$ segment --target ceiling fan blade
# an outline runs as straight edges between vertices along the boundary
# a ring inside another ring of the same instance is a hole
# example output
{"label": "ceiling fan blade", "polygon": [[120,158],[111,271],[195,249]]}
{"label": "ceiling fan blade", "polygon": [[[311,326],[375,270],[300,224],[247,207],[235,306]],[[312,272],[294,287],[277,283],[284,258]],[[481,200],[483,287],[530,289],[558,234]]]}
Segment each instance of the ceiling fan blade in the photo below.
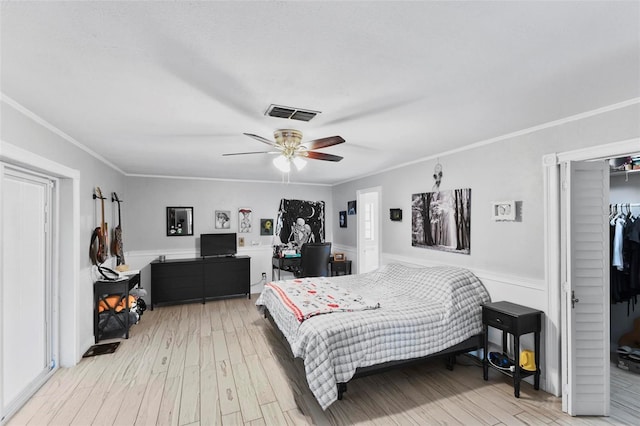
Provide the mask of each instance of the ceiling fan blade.
{"label": "ceiling fan blade", "polygon": [[245,135],[255,139],[261,142],[271,146],[275,146],[276,145],[275,142],[269,140],[265,138],[258,135],[247,133],[242,133]]}
{"label": "ceiling fan blade", "polygon": [[230,153],[222,154],[222,156],[232,156],[239,155],[258,154],[278,154],[281,152],[277,151],[257,151],[253,152],[246,152],[234,153]]}
{"label": "ceiling fan blade", "polygon": [[304,144],[310,150],[318,149],[343,143],[346,141],[342,137],[338,136],[329,137],[313,140],[308,142]]}
{"label": "ceiling fan blade", "polygon": [[329,161],[337,162],[342,160],[344,158],[343,157],[335,155],[311,151],[307,151],[306,153],[306,157],[312,159],[322,160]]}

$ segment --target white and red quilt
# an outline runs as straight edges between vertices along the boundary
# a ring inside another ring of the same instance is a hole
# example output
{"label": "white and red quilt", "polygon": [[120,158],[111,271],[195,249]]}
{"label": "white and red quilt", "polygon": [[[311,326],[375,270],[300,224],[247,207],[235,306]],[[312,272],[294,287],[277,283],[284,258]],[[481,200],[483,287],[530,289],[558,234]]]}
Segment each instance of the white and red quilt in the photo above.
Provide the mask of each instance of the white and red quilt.
{"label": "white and red quilt", "polygon": [[349,290],[324,277],[315,277],[313,278],[304,278],[285,281],[271,282],[265,285],[273,290],[284,306],[296,317],[297,321],[301,322],[313,316],[335,312],[352,312],[380,308],[380,303],[366,300],[363,296]]}

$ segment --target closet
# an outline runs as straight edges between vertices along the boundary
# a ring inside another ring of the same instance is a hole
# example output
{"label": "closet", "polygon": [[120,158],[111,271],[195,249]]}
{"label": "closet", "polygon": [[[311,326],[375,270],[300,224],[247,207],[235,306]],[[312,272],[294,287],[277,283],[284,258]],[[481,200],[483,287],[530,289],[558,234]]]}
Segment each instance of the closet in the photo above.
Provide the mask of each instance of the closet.
{"label": "closet", "polygon": [[[609,218],[611,239],[610,252],[610,294],[611,298],[610,313],[610,344],[612,364],[610,371],[610,406],[618,412],[637,418],[640,408],[638,404],[638,384],[640,384],[640,375],[637,369],[637,363],[629,357],[634,356],[626,352],[620,356],[617,350],[626,351],[627,347],[640,346],[629,342],[636,342],[635,336],[639,334],[640,312],[640,245],[634,241],[640,234],[633,235],[632,231],[640,233],[640,170],[627,166],[627,170],[612,170],[610,174],[610,213]],[[610,165],[620,168],[623,158],[610,160]],[[623,357],[621,362],[618,357]],[[636,154],[636,160],[640,160]]]}
{"label": "closet", "polygon": [[640,169],[627,171],[612,171],[610,177],[610,213],[611,235],[611,277],[610,281],[611,299],[611,342],[612,352],[616,352],[620,337],[633,329],[635,319],[640,317],[640,291],[638,274],[640,274],[639,255],[635,252],[634,241],[630,241],[629,238],[636,239],[631,234],[640,228],[640,201]]}

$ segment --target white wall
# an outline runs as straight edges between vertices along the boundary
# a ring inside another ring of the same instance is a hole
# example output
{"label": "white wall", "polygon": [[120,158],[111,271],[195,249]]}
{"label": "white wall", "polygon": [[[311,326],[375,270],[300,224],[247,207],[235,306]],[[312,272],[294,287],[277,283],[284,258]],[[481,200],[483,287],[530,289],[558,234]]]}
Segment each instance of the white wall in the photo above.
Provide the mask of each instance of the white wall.
{"label": "white wall", "polygon": [[[469,256],[411,247],[411,194],[422,192],[430,192],[434,182],[432,175],[436,159],[420,162],[336,186],[333,195],[335,210],[332,214],[337,217],[337,210],[346,208],[346,201],[355,199],[356,190],[377,186],[382,186],[383,235],[382,240],[382,252],[432,262],[447,263],[535,280],[544,280],[543,183],[542,157],[546,154],[565,151],[638,137],[640,133],[639,106],[635,105],[578,120],[449,155],[440,155],[439,160],[444,170],[440,189],[471,188],[471,252]],[[521,202],[520,219],[515,222],[495,222],[491,220],[491,201],[516,200]],[[334,242],[346,245],[355,245],[355,229],[347,229],[346,233],[336,229]],[[398,207],[403,209],[403,222],[391,222],[388,215],[389,209]]]}
{"label": "white wall", "polygon": [[[199,251],[199,235],[204,233],[227,232],[238,232],[238,208],[245,207],[252,208],[252,233],[237,234],[245,238],[245,247],[238,247],[238,253],[251,256],[251,283],[258,283],[264,271],[271,280],[271,263],[273,236],[260,236],[260,218],[276,219],[281,198],[325,202],[326,220],[325,239],[330,242],[333,237],[333,224],[328,215],[332,208],[332,188],[324,185],[308,185],[277,183],[227,181],[197,179],[178,179],[139,177],[127,177],[127,183],[122,205],[125,254],[128,262],[138,270],[161,254],[171,258],[196,256]],[[194,236],[166,236],[166,210],[167,206],[186,206],[194,208]],[[217,210],[231,210],[231,228],[227,230],[215,230],[213,213]],[[254,285],[251,293],[262,291],[261,285]]]}
{"label": "white wall", "polygon": [[[79,216],[75,224],[62,223],[66,233],[60,235],[60,243],[56,254],[62,263],[79,265],[79,280],[75,283],[63,270],[58,280],[59,286],[57,296],[58,300],[75,301],[73,309],[60,309],[59,314],[60,324],[69,326],[61,328],[60,344],[61,364],[71,365],[78,361],[83,353],[93,342],[93,296],[89,244],[92,231],[98,223],[99,215],[98,205],[92,197],[95,186],[99,186],[106,195],[113,191],[120,192],[124,187],[124,176],[120,173],[71,143],[52,127],[48,127],[38,118],[3,100],[0,112],[1,127],[0,138],[3,142],[47,159],[53,163],[73,169],[79,176]],[[73,186],[63,179],[60,186],[64,191],[61,199],[60,214],[66,219],[72,214],[71,207],[75,201],[72,197]],[[79,258],[68,260],[70,255],[68,240],[75,237],[73,226],[78,227]],[[110,208],[108,201],[105,206],[106,222],[114,223]]]}

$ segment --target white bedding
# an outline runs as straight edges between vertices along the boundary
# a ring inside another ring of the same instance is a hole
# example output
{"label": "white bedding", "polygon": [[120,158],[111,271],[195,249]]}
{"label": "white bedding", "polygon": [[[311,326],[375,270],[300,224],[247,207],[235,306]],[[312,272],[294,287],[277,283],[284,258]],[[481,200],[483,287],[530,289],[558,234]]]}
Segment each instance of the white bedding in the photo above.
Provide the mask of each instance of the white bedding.
{"label": "white bedding", "polygon": [[324,410],[337,399],[337,383],[350,381],[357,367],[364,367],[395,360],[404,360],[433,354],[459,343],[472,336],[482,332],[481,305],[490,301],[488,293],[478,278],[465,268],[449,267],[414,268],[396,264],[390,264],[370,273],[327,278],[330,282],[343,286],[354,292],[376,300],[381,304],[379,309],[354,312],[336,312],[314,316],[300,323],[292,313],[280,303],[278,296],[267,286],[256,302],[257,307],[266,307],[289,343],[294,356],[303,359],[309,388]]}

